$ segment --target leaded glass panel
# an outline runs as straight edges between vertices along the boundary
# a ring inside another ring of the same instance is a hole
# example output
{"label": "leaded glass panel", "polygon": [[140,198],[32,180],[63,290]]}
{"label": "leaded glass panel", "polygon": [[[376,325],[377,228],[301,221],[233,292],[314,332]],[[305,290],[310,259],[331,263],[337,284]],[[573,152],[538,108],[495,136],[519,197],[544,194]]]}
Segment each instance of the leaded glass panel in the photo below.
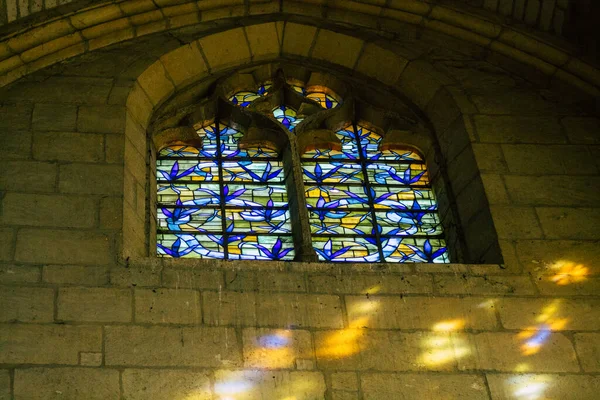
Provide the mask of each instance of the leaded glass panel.
{"label": "leaded glass panel", "polygon": [[159,256],[203,258],[265,260],[292,259],[294,255],[287,195],[284,184],[283,164],[277,153],[270,149],[253,148],[240,150],[238,145],[243,133],[222,124],[214,124],[198,130],[203,142],[202,148],[186,146],[170,146],[160,151],[157,160],[158,220],[157,251]]}
{"label": "leaded glass panel", "polygon": [[380,150],[383,136],[364,127],[355,125],[336,133],[342,144],[342,151],[310,150],[303,155],[303,171],[313,246],[322,261],[367,262],[449,262],[448,254],[443,237],[443,231],[424,161],[418,153],[412,149]]}

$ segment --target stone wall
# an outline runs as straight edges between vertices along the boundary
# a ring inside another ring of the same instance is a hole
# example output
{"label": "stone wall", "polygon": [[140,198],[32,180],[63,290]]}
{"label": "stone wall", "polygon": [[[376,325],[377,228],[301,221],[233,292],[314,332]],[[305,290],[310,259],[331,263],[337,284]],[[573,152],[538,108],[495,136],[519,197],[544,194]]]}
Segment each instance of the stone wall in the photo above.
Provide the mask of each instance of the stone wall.
{"label": "stone wall", "polygon": [[[384,41],[369,28],[354,26],[350,31],[319,20],[316,28],[302,20],[272,21],[257,19],[240,20],[251,29],[221,25],[222,34],[205,33],[203,24],[142,37],[105,49],[91,51],[32,74],[0,90],[0,399],[295,399],[358,400],[443,398],[500,400],[532,398],[595,399],[600,388],[600,277],[599,187],[600,123],[588,107],[588,95],[529,66],[480,46],[429,30]],[[367,87],[384,87],[406,97],[431,125],[439,141],[440,153],[468,241],[480,240],[480,209],[492,222],[504,264],[394,265],[368,264],[205,262],[120,256],[125,245],[145,246],[149,233],[130,229],[133,217],[148,218],[149,199],[146,126],[159,108],[178,94],[197,100],[202,92],[193,84],[276,59],[352,77]],[[187,61],[177,67],[176,60],[188,60],[192,48],[199,52],[207,70]],[[276,33],[269,36],[271,22]]]}

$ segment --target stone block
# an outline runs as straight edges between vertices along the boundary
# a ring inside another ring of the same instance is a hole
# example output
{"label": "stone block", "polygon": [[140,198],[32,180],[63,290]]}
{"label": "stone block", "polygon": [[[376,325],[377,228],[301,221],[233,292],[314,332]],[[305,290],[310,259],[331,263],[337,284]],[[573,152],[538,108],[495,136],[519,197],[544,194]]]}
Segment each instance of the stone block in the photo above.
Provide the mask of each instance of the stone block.
{"label": "stone block", "polygon": [[[596,296],[600,290],[600,277],[596,276],[589,276],[584,274],[588,272],[583,265],[571,264],[567,263],[561,268],[556,270],[549,274],[544,274],[534,275],[534,281],[541,295],[562,296]],[[560,271],[564,268],[564,272]]]}
{"label": "stone block", "polygon": [[248,328],[243,330],[243,338],[244,368],[271,369],[293,369],[299,359],[305,361],[314,358],[310,331],[281,329],[277,330],[262,328]]}
{"label": "stone block", "polygon": [[510,172],[523,175],[548,175],[555,174],[584,175],[596,173],[597,169],[591,154],[586,146],[550,146],[528,145],[502,145],[502,149]]}
{"label": "stone block", "polygon": [[0,261],[9,261],[13,259],[14,252],[15,236],[15,230],[11,228],[2,228],[0,231]]}
{"label": "stone block", "polygon": [[432,293],[432,279],[430,275],[423,274],[415,275],[364,275],[310,275],[308,279],[310,292],[330,293],[375,294],[385,294],[389,293],[393,294],[406,293]]}
{"label": "stone block", "polygon": [[69,164],[60,166],[59,177],[59,190],[64,193],[98,194],[107,195],[118,195],[122,194],[123,188],[123,166],[111,165]]}
{"label": "stone block", "polygon": [[[543,275],[555,275],[559,273],[577,272],[584,276],[600,274],[600,247],[597,241],[548,240],[532,240],[530,241],[518,241],[516,248],[519,261],[527,271],[534,271]],[[571,279],[566,282],[576,283],[582,280]]]}
{"label": "stone block", "polygon": [[[41,268],[36,266],[16,265],[0,265],[0,284],[27,283],[36,283],[41,281]],[[0,238],[4,239],[0,229]],[[0,250],[0,261],[2,258],[2,254]]]}
{"label": "stone block", "polygon": [[115,370],[94,368],[32,368],[28,369],[16,369],[14,381],[15,398],[37,400],[55,399],[74,400],[82,399],[97,400],[116,400],[120,398],[119,379],[119,371]]}
{"label": "stone block", "polygon": [[507,329],[533,329],[543,323],[553,324],[553,331],[568,330],[574,330],[591,331],[600,329],[600,302],[596,300],[543,298],[537,299],[516,299],[503,299],[498,302],[497,309],[503,327]]}
{"label": "stone block", "polygon": [[102,328],[97,326],[42,325],[32,324],[5,324],[0,326],[0,343],[2,347],[0,354],[0,363],[7,364],[45,364],[78,365],[80,352],[102,352]]}
{"label": "stone block", "polygon": [[256,299],[254,293],[243,293],[224,291],[220,292],[203,292],[203,307],[204,323],[211,325],[233,325],[252,326],[256,325]]}
{"label": "stone block", "polygon": [[183,269],[176,269],[168,268],[163,271],[162,277],[163,285],[167,287],[201,289],[213,289],[215,290],[224,287],[223,276],[223,272],[218,270]]}
{"label": "stone block", "polygon": [[218,398],[226,398],[231,395],[232,387],[245,387],[243,394],[247,399],[285,399],[310,400],[325,399],[326,386],[322,373],[318,372],[296,371],[271,371],[249,370],[217,370],[215,373],[215,393]]}
{"label": "stone block", "polygon": [[11,379],[10,375],[9,370],[5,369],[1,370],[0,371],[0,400],[11,400]]}
{"label": "stone block", "polygon": [[15,259],[22,262],[57,264],[79,264],[104,265],[114,261],[108,237],[103,234],[72,230],[68,231],[62,230],[30,229],[23,228],[18,232]]}
{"label": "stone block", "polygon": [[33,107],[32,105],[18,104],[19,105],[0,105],[0,129],[5,130],[17,131],[18,130],[30,130]]}
{"label": "stone block", "polygon": [[124,140],[123,136],[117,135],[106,135],[104,140],[105,142],[104,153],[105,151],[105,161],[108,163],[122,164],[124,160]]}
{"label": "stone block", "polygon": [[[147,95],[138,83],[136,83],[131,90],[126,103],[127,112],[126,117],[126,128],[125,132],[127,136],[130,136],[134,130],[130,130],[131,124],[127,121],[130,117],[139,125],[145,128],[149,121],[153,108],[153,104]],[[145,152],[145,132],[142,130],[143,135],[141,137],[144,141],[143,148]]]}
{"label": "stone block", "polygon": [[44,226],[55,227],[86,228],[90,228],[95,225],[97,212],[96,201],[91,198],[58,195],[54,195],[11,193],[7,193],[2,202],[3,210],[3,214],[0,220],[4,223],[10,225]]}
{"label": "stone block", "polygon": [[491,211],[497,233],[499,239],[539,239],[544,236],[540,227],[534,207],[518,207],[492,206]]}
{"label": "stone block", "polygon": [[104,139],[102,135],[82,134],[67,132],[37,132],[33,134],[33,157],[38,160],[45,161],[47,160],[93,162],[104,161]]}
{"label": "stone block", "polygon": [[[490,205],[505,205],[509,203],[509,197],[503,180],[502,175],[485,174],[480,174],[483,185],[486,197]],[[458,197],[457,200],[458,203]]]}
{"label": "stone block", "polygon": [[584,371],[587,372],[600,372],[600,334],[596,333],[579,333],[575,335],[575,345],[578,356]]}
{"label": "stone block", "polygon": [[195,328],[124,326],[106,326],[105,331],[105,364],[109,366],[124,366],[203,367],[209,368],[228,367],[238,367],[242,365],[241,350],[235,330],[231,328],[225,328],[209,327]]}
{"label": "stone block", "polygon": [[522,337],[517,333],[485,333],[473,334],[471,339],[474,346],[472,355],[465,360],[463,365],[459,364],[459,368],[464,365],[467,369],[477,369],[512,372],[520,362],[526,363],[530,371],[541,372],[576,372],[580,370],[572,343],[567,337],[560,333],[552,332],[542,346],[534,348],[535,352],[528,352],[527,339]]}
{"label": "stone block", "polygon": [[138,78],[137,82],[148,96],[149,99],[154,106],[158,105],[176,89],[171,81],[167,76],[167,73],[164,66],[161,62],[156,62],[149,66]]}
{"label": "stone block", "polygon": [[359,388],[358,385],[358,381],[357,374],[353,372],[341,372],[337,373],[331,373],[331,388],[337,390],[358,391]]}
{"label": "stone block", "polygon": [[147,286],[160,286],[160,269],[150,268],[124,267],[117,266],[109,271],[111,285],[122,287],[138,286],[142,287]]}
{"label": "stone block", "polygon": [[[28,192],[51,192],[55,190],[57,171],[58,169],[56,164],[31,161],[5,161],[0,170],[0,188],[3,190],[8,190]],[[17,179],[14,177],[20,177]]]}
{"label": "stone block", "polygon": [[600,191],[595,189],[600,186],[600,178],[596,177],[560,176],[543,176],[539,177],[512,175],[508,175],[504,177],[506,186],[513,203],[527,205],[554,206],[594,207],[600,204]]}
{"label": "stone block", "polygon": [[549,374],[487,374],[486,377],[490,390],[493,399],[519,400],[524,397],[519,393],[529,393],[533,391],[534,395],[540,394],[543,398],[552,399],[596,399],[600,385],[600,378],[596,376],[563,374],[559,375]]}
{"label": "stone block", "polygon": [[39,103],[34,105],[32,120],[32,127],[34,130],[51,131],[71,131],[75,130],[77,117],[77,107],[63,104],[47,104]]}
{"label": "stone block", "polygon": [[5,322],[35,322],[39,323],[48,322],[53,322],[54,318],[54,290],[50,288],[3,287],[0,291],[0,321]]}
{"label": "stone block", "polygon": [[345,67],[350,69],[354,68],[361,50],[364,44],[363,40],[324,29],[320,29],[317,35],[316,41],[312,50],[312,57]]}
{"label": "stone block", "polygon": [[267,271],[255,272],[234,270],[236,271],[226,271],[225,279],[228,290],[252,290],[264,292],[280,291],[293,292],[306,292],[306,284],[303,274],[293,273],[269,272]]}
{"label": "stone block", "polygon": [[346,306],[348,321],[351,327],[364,327],[372,329],[415,329],[441,331],[459,331],[467,329],[482,330],[497,330],[497,324],[495,312],[495,302],[489,299],[481,298],[447,298],[372,296],[346,296]]}
{"label": "stone block", "polygon": [[61,284],[86,285],[93,286],[101,286],[108,283],[108,271],[106,267],[81,266],[77,265],[45,265],[43,268],[43,281],[48,283]]}
{"label": "stone block", "polygon": [[82,132],[111,133],[123,133],[125,128],[125,117],[126,111],[123,106],[80,106],[79,109],[77,121],[77,131]]}
{"label": "stone block", "polygon": [[544,144],[559,144],[566,143],[567,139],[564,134],[557,118],[553,117],[543,117],[533,116],[529,117],[519,116],[493,116],[475,115],[474,121],[480,140],[485,143],[521,143]]}
{"label": "stone block", "polygon": [[176,87],[181,88],[198,79],[203,75],[207,73],[207,69],[206,64],[196,44],[185,45],[166,54],[160,59]]}
{"label": "stone block", "polygon": [[179,370],[159,369],[125,369],[123,373],[123,396],[129,400],[145,400],[149,398],[156,400],[188,399],[191,400],[212,400],[211,385],[209,378],[208,372]]}
{"label": "stone block", "polygon": [[325,295],[289,294],[264,294],[260,293],[256,295],[256,306],[257,322],[259,326],[272,327],[292,327],[339,328],[343,326],[341,305],[339,296]]}
{"label": "stone block", "polygon": [[481,375],[461,374],[448,375],[430,374],[384,374],[368,373],[361,375],[361,384],[364,400],[396,399],[413,400],[442,398],[456,400],[488,400],[485,380]]}
{"label": "stone block", "polygon": [[536,211],[546,238],[551,239],[589,239],[596,240],[600,239],[600,209],[596,208],[560,208],[554,207],[550,208],[544,207],[537,207]]}
{"label": "stone block", "polygon": [[284,53],[306,57],[311,49],[316,31],[316,27],[298,24],[291,22],[287,22],[285,26],[283,41],[282,52]]}
{"label": "stone block", "polygon": [[250,52],[244,32],[242,28],[236,28],[230,30],[207,36],[198,40],[199,45],[205,56],[211,69],[215,71],[235,65],[239,65],[250,61]]}
{"label": "stone block", "polygon": [[353,392],[345,391],[335,390],[331,392],[332,394],[332,400],[360,400],[358,392]]}
{"label": "stone block", "polygon": [[105,229],[120,229],[122,226],[122,209],[123,199],[119,197],[103,197],[100,201],[100,228]]}
{"label": "stone block", "polygon": [[561,122],[565,129],[570,142],[576,144],[600,144],[600,119],[592,117],[566,117],[561,120]]}
{"label": "stone block", "polygon": [[478,143],[474,143],[471,145],[480,170],[480,171],[485,172],[504,173],[508,171],[507,165],[503,155],[501,146],[496,144]]}
{"label": "stone block", "polygon": [[5,151],[3,157],[5,160],[20,159],[27,159],[31,158],[32,134],[30,131],[15,131],[11,128],[10,130],[0,135],[0,147]]}
{"label": "stone block", "polygon": [[132,295],[130,290],[124,289],[100,288],[75,288],[60,288],[58,294],[58,319],[66,321],[105,322],[130,322],[132,319]]}
{"label": "stone block", "polygon": [[438,293],[447,294],[466,294],[489,295],[532,295],[536,293],[535,288],[531,280],[528,276],[489,276],[477,277],[467,276],[463,277],[454,275],[440,275],[435,277],[435,288]]}
{"label": "stone block", "polygon": [[84,366],[88,366],[97,367],[101,366],[103,359],[103,354],[100,352],[84,352],[80,353],[80,365]]}
{"label": "stone block", "polygon": [[[462,339],[458,341],[446,332],[422,332],[406,333],[394,331],[373,331],[366,329],[347,328],[342,330],[333,330],[318,331],[314,333],[315,348],[319,369],[324,369],[342,371],[423,371],[427,370],[448,371],[455,369],[458,355],[457,350],[467,346],[461,344]],[[444,357],[438,361],[437,356]]]}
{"label": "stone block", "polygon": [[356,71],[365,75],[376,79],[387,85],[391,85],[397,82],[404,69],[408,64],[408,60],[398,55],[391,51],[371,43],[364,46],[364,48],[356,67]]}
{"label": "stone block", "polygon": [[251,53],[252,60],[255,61],[263,59],[270,59],[278,57],[280,53],[280,38],[277,31],[276,23],[270,22],[271,23],[260,24],[247,26],[245,29]]}
{"label": "stone block", "polygon": [[135,289],[135,318],[136,322],[149,323],[200,324],[202,320],[202,314],[200,302],[200,297],[198,291],[183,289],[166,289],[159,288],[155,289]]}

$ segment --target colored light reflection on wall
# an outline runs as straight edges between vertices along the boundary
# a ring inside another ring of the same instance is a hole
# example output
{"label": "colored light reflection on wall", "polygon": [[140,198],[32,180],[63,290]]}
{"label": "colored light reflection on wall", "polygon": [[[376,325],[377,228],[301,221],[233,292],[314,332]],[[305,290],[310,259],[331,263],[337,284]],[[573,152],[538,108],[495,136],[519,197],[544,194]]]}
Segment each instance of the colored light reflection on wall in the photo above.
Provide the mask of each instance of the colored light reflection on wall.
{"label": "colored light reflection on wall", "polygon": [[433,325],[432,329],[435,333],[429,335],[422,340],[422,345],[423,351],[419,357],[418,362],[428,368],[436,369],[447,365],[453,363],[457,360],[470,354],[471,350],[465,338],[461,335],[452,332],[463,330],[466,325],[466,321],[461,318],[441,321]]}
{"label": "colored light reflection on wall", "polygon": [[542,310],[541,314],[536,319],[536,325],[527,328],[518,334],[518,338],[522,340],[521,351],[526,356],[538,353],[551,336],[552,332],[555,331],[564,329],[568,322],[568,318],[560,317],[560,310],[561,300],[554,300]]}
{"label": "colored light reflection on wall", "polygon": [[571,261],[559,260],[550,267],[555,274],[551,276],[550,280],[560,286],[564,286],[585,281],[589,273],[589,269],[582,264],[578,264]]}
{"label": "colored light reflection on wall", "polygon": [[551,385],[551,379],[549,376],[539,375],[516,375],[518,376],[513,376],[507,379],[505,383],[506,392],[510,393],[516,400],[537,400],[546,399],[544,394]]}

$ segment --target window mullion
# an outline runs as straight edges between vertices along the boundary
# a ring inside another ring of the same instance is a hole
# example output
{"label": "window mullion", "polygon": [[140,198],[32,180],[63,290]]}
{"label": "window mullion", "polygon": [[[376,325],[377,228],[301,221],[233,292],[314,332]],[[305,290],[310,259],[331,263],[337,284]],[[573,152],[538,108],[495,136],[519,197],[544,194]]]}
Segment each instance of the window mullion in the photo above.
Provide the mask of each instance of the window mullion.
{"label": "window mullion", "polygon": [[215,120],[216,140],[216,144],[217,148],[216,155],[218,168],[219,180],[220,203],[222,235],[223,251],[224,255],[224,259],[229,259],[228,248],[228,236],[226,230],[226,216],[225,212],[226,206],[224,190],[223,169],[223,160],[221,147],[220,128],[219,120]]}
{"label": "window mullion", "polygon": [[368,198],[370,214],[372,219],[373,231],[376,239],[377,247],[380,259],[380,262],[385,262],[385,260],[382,248],[381,236],[379,232],[376,216],[373,196],[371,192],[371,185],[368,177],[367,168],[367,161],[363,147],[359,136],[357,127],[356,122],[353,122],[353,128],[357,144],[359,155],[360,162],[364,180],[366,192]]}

